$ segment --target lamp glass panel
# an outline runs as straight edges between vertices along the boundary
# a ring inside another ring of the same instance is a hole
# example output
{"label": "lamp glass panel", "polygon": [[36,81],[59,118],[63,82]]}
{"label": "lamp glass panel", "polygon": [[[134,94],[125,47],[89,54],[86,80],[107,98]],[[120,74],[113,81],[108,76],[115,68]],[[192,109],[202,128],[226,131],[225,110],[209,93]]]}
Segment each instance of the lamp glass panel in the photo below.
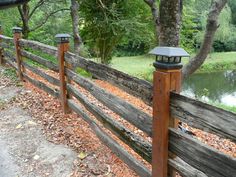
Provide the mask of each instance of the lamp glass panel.
{"label": "lamp glass panel", "polygon": [[169,58],[165,56],[163,56],[163,62],[168,63],[169,62]]}
{"label": "lamp glass panel", "polygon": [[175,58],[174,57],[170,57],[170,63],[174,63],[175,62]]}

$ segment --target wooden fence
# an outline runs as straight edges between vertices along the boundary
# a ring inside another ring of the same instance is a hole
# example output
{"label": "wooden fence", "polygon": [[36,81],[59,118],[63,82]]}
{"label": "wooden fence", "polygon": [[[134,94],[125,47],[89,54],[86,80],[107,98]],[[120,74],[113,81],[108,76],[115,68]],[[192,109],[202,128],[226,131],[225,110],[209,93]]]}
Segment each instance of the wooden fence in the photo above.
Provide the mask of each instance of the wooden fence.
{"label": "wooden fence", "polygon": [[[180,79],[178,73],[157,73],[161,71],[154,72],[154,85],[146,81],[133,77],[104,65],[92,61],[68,52],[68,41],[61,38],[58,44],[58,48],[46,45],[39,42],[29,40],[21,39],[21,32],[15,28],[14,33],[14,38],[0,35],[0,64],[7,63],[16,69],[21,80],[27,80],[37,87],[54,96],[60,99],[65,113],[73,111],[79,114],[82,119],[88,123],[98,138],[132,169],[140,176],[151,176],[155,177],[174,176],[176,171],[183,177],[236,177],[236,159],[217,150],[201,142],[195,138],[181,131],[177,128],[175,123],[177,119],[203,131],[212,133],[224,138],[229,139],[235,143],[236,141],[236,114],[224,110],[190,98],[178,94]],[[85,78],[75,72],[75,67],[79,67],[92,74],[94,78],[106,81],[120,88],[130,94],[140,99],[148,105],[153,107],[153,116],[151,116],[130,103],[100,87],[90,79]],[[146,136],[153,139],[153,144],[149,141],[145,137],[133,132],[126,126],[108,114],[100,107],[92,102],[84,95],[79,91],[75,84],[77,84],[88,92],[101,103],[131,124],[143,132]],[[152,165],[152,171],[139,160],[132,155],[111,136],[111,133],[125,143],[147,162]],[[34,65],[29,64],[29,60],[39,64],[46,68],[60,74],[58,78],[52,76],[48,74]],[[51,87],[44,82],[35,79],[29,75],[27,71],[36,74],[49,83],[57,88]],[[47,59],[48,56],[56,58],[58,62],[53,62]],[[90,116],[86,111],[89,111],[96,119]],[[83,106],[77,105],[78,100]],[[177,92],[169,92],[174,89]],[[173,77],[175,82],[172,85]],[[104,130],[108,129],[109,133]]]}

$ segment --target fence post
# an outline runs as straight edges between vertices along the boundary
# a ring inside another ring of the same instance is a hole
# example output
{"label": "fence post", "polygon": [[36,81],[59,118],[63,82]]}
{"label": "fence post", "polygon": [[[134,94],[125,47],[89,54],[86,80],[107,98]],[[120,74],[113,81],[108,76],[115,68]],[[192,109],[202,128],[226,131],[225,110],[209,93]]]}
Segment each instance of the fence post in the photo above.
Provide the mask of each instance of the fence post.
{"label": "fence post", "polygon": [[20,52],[19,40],[21,39],[22,33],[21,35],[22,31],[22,28],[17,27],[13,27],[15,28],[12,28],[14,37],[14,42],[16,55],[18,74],[18,76],[22,82],[23,80],[22,68],[21,61],[22,63],[22,58]]}
{"label": "fence post", "polygon": [[[189,55],[182,49],[176,48],[158,47],[151,51],[150,54],[155,54],[157,57],[157,61],[153,64],[156,70],[154,72],[153,79],[154,83],[153,98],[153,128],[152,161],[152,177],[160,177],[175,176],[176,172],[172,169],[168,169],[168,156],[172,156],[168,152],[168,145],[169,141],[168,130],[169,127],[173,127],[178,128],[178,120],[170,116],[170,92],[173,91],[179,93],[181,88],[181,72],[182,66],[181,61],[181,57]],[[176,51],[176,55],[172,56]]]}
{"label": "fence post", "polygon": [[66,34],[58,34],[54,37],[56,37],[58,45],[58,56],[59,68],[60,86],[60,95],[61,103],[64,114],[68,113],[70,112],[67,101],[68,96],[66,86],[65,65],[66,67],[65,60],[65,51],[66,53],[69,49],[69,41],[70,35]]}
{"label": "fence post", "polygon": [[[3,56],[4,58],[3,53],[3,49],[1,46],[0,51],[0,65],[3,65],[4,63]],[[2,27],[0,24],[0,35],[2,35]],[[1,38],[0,40],[0,44],[2,42]]]}

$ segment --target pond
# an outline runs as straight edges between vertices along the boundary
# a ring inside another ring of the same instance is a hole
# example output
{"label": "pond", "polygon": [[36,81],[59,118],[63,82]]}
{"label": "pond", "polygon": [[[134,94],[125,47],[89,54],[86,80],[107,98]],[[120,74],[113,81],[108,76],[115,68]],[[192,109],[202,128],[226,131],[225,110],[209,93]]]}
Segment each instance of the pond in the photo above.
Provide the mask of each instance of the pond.
{"label": "pond", "polygon": [[199,99],[208,102],[214,102],[227,105],[230,106],[236,106],[236,70],[232,71],[217,72],[211,73],[201,73],[192,75],[190,78],[185,81],[183,85],[182,94],[183,94],[190,97]]}

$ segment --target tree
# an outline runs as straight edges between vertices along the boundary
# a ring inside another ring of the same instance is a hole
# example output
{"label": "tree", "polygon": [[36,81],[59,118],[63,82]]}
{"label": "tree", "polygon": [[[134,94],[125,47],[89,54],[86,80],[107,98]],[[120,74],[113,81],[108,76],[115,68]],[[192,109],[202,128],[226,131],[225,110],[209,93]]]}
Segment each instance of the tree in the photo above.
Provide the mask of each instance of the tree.
{"label": "tree", "polygon": [[[182,0],[160,0],[159,9],[160,9],[159,16],[156,13],[154,19],[159,19],[159,23],[155,23],[156,27],[160,29],[159,34],[159,45],[164,46],[178,46],[180,38],[180,32],[182,13]],[[219,26],[218,21],[219,16],[222,10],[225,6],[228,0],[213,0],[211,4],[211,9],[208,16],[207,22],[206,29],[203,41],[200,49],[196,56],[191,59],[189,63],[185,65],[182,71],[183,73],[183,78],[187,78],[191,74],[194,72],[202,65],[210,51],[213,41],[214,36],[216,31]],[[147,3],[153,1],[149,0],[143,0]],[[152,8],[153,10],[152,6],[148,5]]]}
{"label": "tree", "polygon": [[143,8],[143,4],[141,4],[139,0],[128,1],[124,0],[82,0],[80,4],[81,4],[80,8],[82,13],[84,22],[83,25],[83,32],[84,30],[83,36],[84,42],[91,46],[89,48],[96,48],[98,56],[103,64],[107,64],[111,61],[113,52],[118,43],[121,42],[123,37],[127,34],[140,34],[145,28],[146,23],[140,18],[140,14],[137,13],[138,10]]}
{"label": "tree", "polygon": [[183,78],[187,78],[190,74],[194,73],[204,62],[208,55],[211,49],[213,42],[214,36],[219,26],[218,22],[219,16],[222,10],[225,6],[227,2],[227,0],[216,0],[212,2],[211,9],[208,16],[205,34],[201,47],[199,51],[196,56],[190,59],[189,63],[185,65],[182,72],[183,72]]}
{"label": "tree", "polygon": [[161,0],[160,3],[160,25],[159,44],[161,46],[170,46],[175,47],[179,46],[180,32],[181,25],[182,5],[182,0]]}
{"label": "tree", "polygon": [[158,10],[157,4],[156,0],[144,0],[145,3],[150,7],[152,15],[155,28],[155,31],[157,43],[159,42],[160,25],[160,21],[158,13],[159,13]]}
{"label": "tree", "polygon": [[77,54],[81,53],[80,52],[80,50],[82,42],[82,38],[80,37],[79,30],[79,4],[77,0],[71,0],[71,8],[70,6],[71,11],[72,25],[73,31],[74,47],[74,52]]}
{"label": "tree", "polygon": [[[64,1],[59,1],[61,0],[56,1],[44,0],[35,0],[28,3],[18,6],[18,9],[22,23],[22,29],[23,37],[27,39],[29,37],[29,33],[38,29],[42,27],[48,20],[51,17],[57,13],[60,12],[67,10],[70,10],[67,8],[60,8],[60,3],[64,3]],[[41,19],[37,20],[38,23],[33,25],[30,25],[30,21],[34,21],[36,19],[32,20],[32,19],[35,14],[38,14],[35,12],[39,11],[39,9],[41,13],[42,11],[44,15],[40,14]]]}

